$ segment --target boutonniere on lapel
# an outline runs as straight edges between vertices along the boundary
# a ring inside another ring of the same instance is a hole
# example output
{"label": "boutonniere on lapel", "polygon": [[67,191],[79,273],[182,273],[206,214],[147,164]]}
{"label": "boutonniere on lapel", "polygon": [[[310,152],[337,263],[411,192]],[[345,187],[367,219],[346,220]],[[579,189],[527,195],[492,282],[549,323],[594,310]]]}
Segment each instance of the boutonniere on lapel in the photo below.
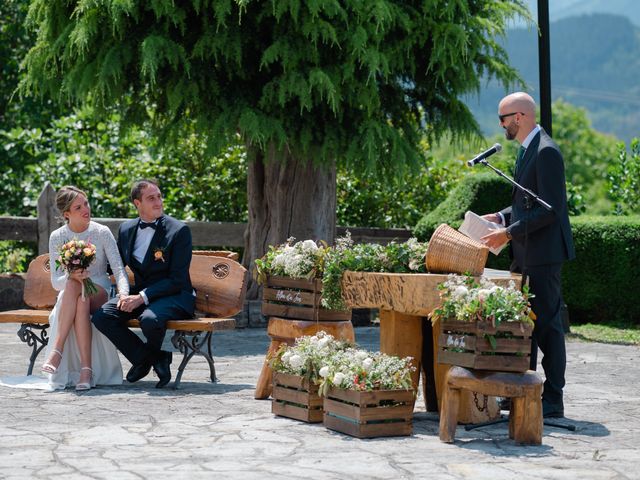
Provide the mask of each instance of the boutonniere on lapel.
{"label": "boutonniere on lapel", "polygon": [[165,262],[164,255],[164,249],[161,247],[156,247],[154,250],[154,261],[160,261],[164,263]]}

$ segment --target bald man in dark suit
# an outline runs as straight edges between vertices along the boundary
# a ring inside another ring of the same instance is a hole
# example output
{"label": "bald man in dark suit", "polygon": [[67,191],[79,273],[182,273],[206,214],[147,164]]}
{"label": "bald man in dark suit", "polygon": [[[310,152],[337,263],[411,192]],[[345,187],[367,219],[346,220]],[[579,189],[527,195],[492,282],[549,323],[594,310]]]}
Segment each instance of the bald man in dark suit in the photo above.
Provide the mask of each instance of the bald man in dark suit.
{"label": "bald man in dark suit", "polygon": [[499,105],[498,114],[506,139],[520,142],[514,177],[515,181],[533,192],[553,207],[550,212],[515,188],[512,194],[512,204],[498,213],[484,215],[486,219],[502,224],[504,228],[496,229],[482,239],[493,249],[511,240],[512,271],[521,272],[528,277],[530,290],[535,296],[531,301],[533,311],[537,315],[532,342],[531,369],[536,370],[538,346],[543,354],[542,363],[546,378],[542,398],[544,418],[564,417],[563,390],[565,384],[566,352],[562,318],[561,269],[564,262],[576,257],[569,220],[563,159],[560,150],[550,137],[536,122],[536,105],[531,96],[521,91],[504,97]]}

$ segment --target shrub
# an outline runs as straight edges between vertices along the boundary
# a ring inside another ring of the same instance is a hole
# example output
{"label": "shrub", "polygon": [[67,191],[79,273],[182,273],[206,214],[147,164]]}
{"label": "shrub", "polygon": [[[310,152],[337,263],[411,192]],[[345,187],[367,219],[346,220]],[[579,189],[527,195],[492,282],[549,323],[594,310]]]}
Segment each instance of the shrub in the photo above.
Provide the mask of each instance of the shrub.
{"label": "shrub", "polygon": [[635,296],[634,287],[638,286],[637,273],[640,269],[640,216],[619,217],[615,216],[595,217],[572,217],[572,227],[576,252],[576,259],[565,264],[563,271],[563,296],[568,306],[572,322],[613,323],[619,321],[640,323],[640,304]]}
{"label": "shrub", "polygon": [[634,138],[630,144],[630,150],[628,153],[624,142],[618,146],[618,152],[617,161],[613,162],[609,169],[608,179],[609,193],[615,204],[614,214],[619,215],[636,214],[640,213],[640,138]]}
{"label": "shrub", "polygon": [[35,245],[30,243],[10,240],[12,241],[0,241],[0,273],[21,273],[26,271],[30,262],[36,255]]}

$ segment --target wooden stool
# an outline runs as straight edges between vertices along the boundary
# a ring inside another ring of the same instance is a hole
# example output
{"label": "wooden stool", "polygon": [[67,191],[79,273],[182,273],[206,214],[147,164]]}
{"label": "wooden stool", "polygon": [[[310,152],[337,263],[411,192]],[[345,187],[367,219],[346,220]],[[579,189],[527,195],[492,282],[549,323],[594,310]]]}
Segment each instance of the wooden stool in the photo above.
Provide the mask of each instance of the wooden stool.
{"label": "wooden stool", "polygon": [[540,445],[542,440],[543,424],[541,395],[543,382],[537,372],[516,373],[481,371],[473,370],[461,367],[452,367],[446,375],[440,414],[440,422],[439,435],[441,441],[450,443],[454,441],[461,390],[469,390],[488,395],[512,398],[509,420],[509,437],[519,444]]}
{"label": "wooden stool", "polygon": [[272,387],[272,370],[269,365],[267,359],[270,355],[276,352],[282,343],[293,345],[296,338],[308,335],[313,335],[320,331],[324,331],[337,339],[351,341],[355,341],[353,326],[350,320],[336,321],[319,321],[295,320],[277,317],[270,317],[268,324],[267,333],[271,338],[271,342],[257,384],[255,394],[255,399],[266,399],[271,395]]}

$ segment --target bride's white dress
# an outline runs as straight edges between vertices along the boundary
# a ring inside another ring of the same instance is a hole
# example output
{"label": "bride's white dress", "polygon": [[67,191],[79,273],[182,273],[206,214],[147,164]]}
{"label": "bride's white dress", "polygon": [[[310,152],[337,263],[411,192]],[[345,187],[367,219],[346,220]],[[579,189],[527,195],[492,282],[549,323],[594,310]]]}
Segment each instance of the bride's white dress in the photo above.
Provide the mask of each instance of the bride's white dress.
{"label": "bride's white dress", "polygon": [[[107,272],[107,261],[110,265],[117,283],[118,293],[127,295],[129,291],[128,277],[124,269],[115,239],[108,227],[91,221],[87,230],[81,233],[72,232],[66,225],[54,231],[50,236],[49,245],[52,286],[59,291],[58,299],[50,315],[49,343],[43,356],[39,356],[39,361],[49,358],[57,332],[59,306],[68,276],[64,270],[57,268],[55,262],[60,246],[72,239],[89,241],[96,246],[96,257],[88,269],[92,281],[106,290],[108,295],[111,289],[111,282]],[[40,377],[14,377],[1,379],[0,384],[19,388],[34,388],[50,390],[57,390],[76,385],[80,377],[80,357],[75,334],[72,328],[64,346],[62,358],[56,373],[47,375],[47,380]],[[92,385],[119,385],[123,380],[122,368],[116,348],[107,338],[92,325]]]}

